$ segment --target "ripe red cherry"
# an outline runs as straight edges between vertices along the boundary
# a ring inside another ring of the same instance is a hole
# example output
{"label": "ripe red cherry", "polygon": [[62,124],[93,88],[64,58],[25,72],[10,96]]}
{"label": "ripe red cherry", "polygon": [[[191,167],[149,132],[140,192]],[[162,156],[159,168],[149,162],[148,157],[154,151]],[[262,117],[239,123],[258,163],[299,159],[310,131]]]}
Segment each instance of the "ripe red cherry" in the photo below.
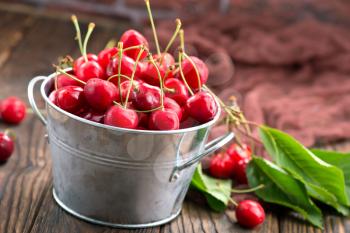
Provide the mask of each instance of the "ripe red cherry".
{"label": "ripe red cherry", "polygon": [[104,123],[108,125],[124,128],[134,129],[137,128],[138,124],[138,116],[135,110],[129,109],[124,108],[118,105],[113,105],[115,106],[110,107],[105,116]]}
{"label": "ripe red cherry", "polygon": [[20,99],[16,97],[12,96],[5,99],[1,102],[0,111],[1,118],[2,118],[4,122],[12,124],[17,124],[19,123],[25,118],[26,114],[26,106],[24,102]]}
{"label": "ripe red cherry", "polygon": [[14,144],[12,140],[9,136],[4,133],[0,133],[0,162],[4,162],[12,155],[14,148]]}
{"label": "ripe red cherry", "polygon": [[210,166],[209,168],[210,174],[214,177],[222,179],[227,179],[232,178],[234,170],[235,164],[228,154],[222,152],[213,156],[213,157],[210,162]]}
{"label": "ripe red cherry", "polygon": [[178,105],[176,101],[170,98],[166,97],[164,99],[164,108],[167,109],[173,110],[177,115],[179,120],[181,121],[182,117],[182,110],[180,106]]}
{"label": "ripe red cherry", "polygon": [[74,113],[80,109],[83,105],[84,99],[83,94],[83,90],[81,87],[73,86],[66,86],[56,90],[56,105],[67,112]]}
{"label": "ripe red cherry", "polygon": [[165,95],[170,98],[174,99],[180,106],[184,105],[189,97],[188,89],[186,87],[182,81],[174,78],[170,78],[165,80],[164,85],[168,90],[165,91]]}
{"label": "ripe red cherry", "polygon": [[244,158],[238,161],[237,162],[234,169],[234,179],[238,182],[236,183],[243,184],[247,184],[248,182],[246,174],[246,169],[248,162],[249,164],[250,159],[248,158]]}
{"label": "ripe red cherry", "polygon": [[205,92],[199,92],[189,98],[186,103],[186,109],[188,112],[188,114],[196,120],[202,123],[208,122],[214,118],[218,110],[218,107],[213,97],[209,93]]}
{"label": "ripe red cherry", "polygon": [[59,89],[65,86],[81,86],[81,84],[75,80],[68,76],[64,74],[60,74],[56,77],[57,87]]}
{"label": "ripe red cherry", "polygon": [[149,129],[154,130],[174,130],[179,129],[179,120],[177,115],[173,110],[167,109],[163,109],[161,110],[157,110],[151,113],[151,115],[149,121]]}
{"label": "ripe red cherry", "polygon": [[[117,93],[116,100],[117,102],[121,102],[120,96],[120,92],[121,90],[122,99],[123,103],[126,99],[126,97],[131,84],[132,83],[128,80],[124,81],[123,81],[120,86],[120,90],[117,88]],[[133,86],[130,91],[130,93],[128,98],[128,102],[131,101],[133,101],[135,98],[137,89],[141,82],[134,80],[133,82]],[[118,87],[118,83],[114,83],[115,86]]]}
{"label": "ripe red cherry", "polygon": [[84,95],[87,102],[92,108],[98,111],[104,111],[108,109],[116,99],[117,97],[117,89],[115,85],[110,82],[101,79],[95,78],[93,78],[88,81],[84,87]]}
{"label": "ripe red cherry", "polygon": [[239,161],[243,159],[250,159],[251,157],[251,150],[249,146],[245,144],[242,144],[242,146],[237,145],[239,144],[233,143],[227,150],[227,152],[231,157],[234,161]]}
{"label": "ripe red cherry", "polygon": [[94,78],[98,78],[103,79],[105,76],[104,70],[101,67],[98,62],[94,61],[88,61],[86,62],[85,62],[80,65],[75,73],[78,79],[82,80],[82,81],[86,82],[90,79]]}
{"label": "ripe red cherry", "polygon": [[[80,66],[84,63],[85,63],[85,59],[84,56],[82,56],[78,58],[74,61],[73,66],[73,70],[75,74],[76,74]],[[96,62],[98,61],[98,57],[94,54],[89,53],[88,55],[87,53],[87,57],[88,61],[96,61]]]}
{"label": "ripe red cherry", "polygon": [[143,127],[141,128],[145,129],[149,126],[148,125],[150,114],[145,113],[141,112],[136,113],[138,114],[139,120],[138,128]]}
{"label": "ripe red cherry", "polygon": [[[121,74],[131,77],[132,74],[134,69],[135,61],[131,58],[126,56],[122,56],[121,65]],[[112,59],[108,65],[106,71],[106,73],[108,77],[118,74],[119,61],[119,57],[116,57]],[[136,67],[135,76],[134,78],[137,79],[139,78],[141,70],[141,63],[138,63]],[[117,83],[118,78],[114,78],[111,80],[113,83]],[[127,79],[123,78],[122,77],[122,81],[124,81]]]}
{"label": "ripe red cherry", "polygon": [[[152,56],[155,61],[159,70],[160,75],[162,79],[163,80],[167,78],[171,78],[172,76],[172,71],[167,72],[170,66],[174,65],[175,61],[172,55],[171,55],[167,53],[163,53],[160,57],[158,54]],[[145,64],[145,68],[141,74],[141,79],[148,83],[152,85],[159,86],[160,84],[158,73],[156,67],[150,62],[146,62],[148,63],[143,63]]]}
{"label": "ripe red cherry", "polygon": [[161,92],[160,88],[144,83],[141,83],[138,88],[134,99],[133,102],[134,105],[137,109],[145,111],[146,110],[151,110],[161,106],[160,105]]}
{"label": "ripe red cherry", "polygon": [[107,48],[101,51],[98,55],[98,62],[103,69],[105,70],[109,64],[113,56],[117,55],[118,51],[119,50],[115,47],[111,47],[113,48]]}
{"label": "ripe red cherry", "polygon": [[264,222],[265,218],[265,212],[261,205],[257,202],[252,200],[244,200],[239,203],[235,211],[236,215],[237,221],[241,226],[248,228],[253,228],[259,225]]}
{"label": "ripe red cherry", "polygon": [[199,74],[200,80],[201,85],[199,86],[198,78],[194,67],[190,61],[189,59],[184,59],[181,64],[182,64],[182,70],[185,78],[188,84],[191,88],[195,90],[198,89],[207,82],[208,76],[208,69],[206,65],[203,61],[196,57],[192,56],[190,56],[190,57],[197,68]]}
{"label": "ripe red cherry", "polygon": [[[148,48],[149,47],[148,42],[144,36],[136,30],[131,29],[124,32],[120,39],[120,42],[123,42],[123,48],[128,48],[134,46],[143,45]],[[135,60],[136,60],[139,53],[140,49],[131,49],[124,52],[129,57]],[[141,56],[140,59],[142,59],[146,57],[148,52],[144,51]]]}

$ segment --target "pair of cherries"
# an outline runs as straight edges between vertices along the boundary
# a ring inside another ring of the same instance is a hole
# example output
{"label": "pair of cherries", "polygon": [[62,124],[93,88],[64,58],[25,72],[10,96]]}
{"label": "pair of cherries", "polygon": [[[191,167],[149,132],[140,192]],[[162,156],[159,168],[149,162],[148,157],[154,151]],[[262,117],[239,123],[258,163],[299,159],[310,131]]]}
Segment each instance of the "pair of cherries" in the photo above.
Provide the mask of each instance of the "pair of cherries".
{"label": "pair of cherries", "polygon": [[[134,30],[128,30],[121,36],[120,40],[122,47],[105,48],[98,55],[88,54],[83,50],[83,55],[74,61],[72,70],[68,73],[61,72],[56,78],[56,89],[51,92],[49,98],[53,103],[64,110],[89,120],[114,126],[131,129],[172,130],[207,122],[213,119],[219,109],[212,95],[200,90],[208,78],[208,69],[204,62],[195,57],[187,57],[181,63],[181,73],[178,68],[174,70],[175,60],[171,54],[167,53],[154,54],[149,60],[148,43],[142,34]],[[119,51],[122,51],[121,61]]]}

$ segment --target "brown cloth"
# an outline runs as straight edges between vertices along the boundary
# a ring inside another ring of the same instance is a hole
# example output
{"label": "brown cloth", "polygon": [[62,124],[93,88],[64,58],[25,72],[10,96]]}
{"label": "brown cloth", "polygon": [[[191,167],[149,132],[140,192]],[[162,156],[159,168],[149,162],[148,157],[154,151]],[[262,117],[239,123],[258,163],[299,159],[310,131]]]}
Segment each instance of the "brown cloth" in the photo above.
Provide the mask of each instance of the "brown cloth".
{"label": "brown cloth", "polygon": [[[183,23],[185,31],[186,51],[204,59],[210,68],[210,75],[208,83],[224,100],[231,95],[238,97],[239,103],[249,120],[279,128],[293,135],[307,146],[328,142],[333,142],[350,138],[350,39],[349,21],[350,17],[346,12],[350,12],[350,4],[345,1],[336,1],[336,5],[328,1],[275,1],[271,0],[257,6],[258,1],[232,1],[231,6],[224,15],[219,12],[216,6],[201,15],[189,16]],[[160,21],[157,28],[163,48],[171,36],[175,26],[173,21]]]}

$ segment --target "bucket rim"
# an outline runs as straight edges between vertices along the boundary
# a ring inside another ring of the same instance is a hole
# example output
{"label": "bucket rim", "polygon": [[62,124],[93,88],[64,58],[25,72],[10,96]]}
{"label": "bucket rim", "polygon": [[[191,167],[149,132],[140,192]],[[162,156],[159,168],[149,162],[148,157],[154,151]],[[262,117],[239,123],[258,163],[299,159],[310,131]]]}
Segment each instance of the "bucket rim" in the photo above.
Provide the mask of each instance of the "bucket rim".
{"label": "bucket rim", "polygon": [[[212,120],[205,123],[193,127],[181,129],[173,130],[150,130],[130,129],[113,126],[108,125],[91,121],[80,117],[66,111],[60,108],[51,102],[48,97],[45,90],[46,85],[59,73],[55,72],[45,78],[41,85],[40,90],[42,96],[46,104],[53,108],[57,111],[73,119],[95,127],[121,132],[133,133],[142,134],[156,134],[160,135],[169,134],[179,134],[196,131],[206,128],[211,127],[219,118],[221,114],[221,109],[220,105],[215,97],[213,96],[214,99],[218,108],[218,110],[215,116]],[[64,71],[69,71],[73,69],[69,68]]]}

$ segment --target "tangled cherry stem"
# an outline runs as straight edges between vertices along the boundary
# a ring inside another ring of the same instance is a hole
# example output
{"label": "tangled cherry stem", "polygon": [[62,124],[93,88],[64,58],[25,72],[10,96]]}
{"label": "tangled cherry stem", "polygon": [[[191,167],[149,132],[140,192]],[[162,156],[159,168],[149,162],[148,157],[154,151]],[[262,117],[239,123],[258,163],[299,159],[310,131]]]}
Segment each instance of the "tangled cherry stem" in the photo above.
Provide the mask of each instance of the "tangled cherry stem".
{"label": "tangled cherry stem", "polygon": [[165,108],[164,107],[164,92],[163,81],[158,67],[156,63],[153,58],[152,54],[149,53],[148,56],[149,61],[153,64],[157,72],[157,73],[159,80],[161,92],[161,109]]}
{"label": "tangled cherry stem", "polygon": [[86,85],[86,82],[83,81],[68,73],[62,69],[58,66],[56,65],[52,65],[56,68],[57,72],[58,72],[65,75],[74,80],[84,85]]}
{"label": "tangled cherry stem", "polygon": [[231,192],[234,193],[247,193],[254,192],[265,187],[265,185],[263,184],[261,184],[253,188],[247,189],[231,189]]}
{"label": "tangled cherry stem", "polygon": [[[118,64],[118,89],[121,90],[121,64],[123,53],[123,42],[118,42],[118,59],[119,57]],[[121,102],[122,100],[122,93],[123,92],[119,91],[120,97]]]}
{"label": "tangled cherry stem", "polygon": [[[119,76],[118,74],[116,74],[111,76],[106,80],[109,81],[110,81],[115,78],[118,78]],[[120,74],[120,75],[120,77],[125,78],[130,81],[132,79],[130,77],[126,75]]]}
{"label": "tangled cherry stem", "polygon": [[115,47],[117,45],[117,41],[114,39],[109,40],[106,44],[105,49],[107,49]]}
{"label": "tangled cherry stem", "polygon": [[95,24],[93,23],[89,23],[88,28],[88,30],[84,40],[83,49],[83,55],[86,63],[88,61],[87,54],[87,44],[92,33],[95,27]]}
{"label": "tangled cherry stem", "polygon": [[185,51],[184,36],[184,31],[182,28],[179,32],[180,40],[180,48],[181,48],[184,53]]}
{"label": "tangled cherry stem", "polygon": [[182,54],[183,52],[184,57],[188,59],[192,65],[195,70],[198,81],[198,85],[199,91],[201,90],[201,86],[202,86],[200,77],[199,72],[197,67],[190,56],[188,56],[183,50]]}
{"label": "tangled cherry stem", "polygon": [[149,0],[145,0],[146,5],[150,21],[151,25],[154,38],[156,46],[157,52],[157,54],[160,56],[161,55],[158,39],[156,30],[153,18],[153,15],[152,14],[150,5]]}
{"label": "tangled cherry stem", "polygon": [[164,54],[168,51],[176,38],[180,30],[182,25],[180,19],[176,19],[176,27],[175,31],[167,45],[164,51]]}
{"label": "tangled cherry stem", "polygon": [[188,84],[185,77],[183,73],[182,66],[182,53],[180,50],[178,57],[179,65],[179,69],[180,75],[186,87],[191,95],[193,96],[194,94],[192,90]]}
{"label": "tangled cherry stem", "polygon": [[72,14],[71,19],[74,25],[76,32],[76,36],[75,38],[78,42],[79,48],[82,55],[83,55],[83,47],[82,42],[81,33],[77,17],[75,16],[77,15],[73,15]]}
{"label": "tangled cherry stem", "polygon": [[[129,98],[130,93],[133,86],[134,77],[136,72],[137,66],[139,62],[140,58],[144,51],[145,50],[143,45],[142,45],[140,50],[135,61],[132,74],[131,77],[130,84],[130,88],[129,86],[128,90],[125,100],[124,107],[126,108]],[[122,102],[122,99],[121,100]]]}

